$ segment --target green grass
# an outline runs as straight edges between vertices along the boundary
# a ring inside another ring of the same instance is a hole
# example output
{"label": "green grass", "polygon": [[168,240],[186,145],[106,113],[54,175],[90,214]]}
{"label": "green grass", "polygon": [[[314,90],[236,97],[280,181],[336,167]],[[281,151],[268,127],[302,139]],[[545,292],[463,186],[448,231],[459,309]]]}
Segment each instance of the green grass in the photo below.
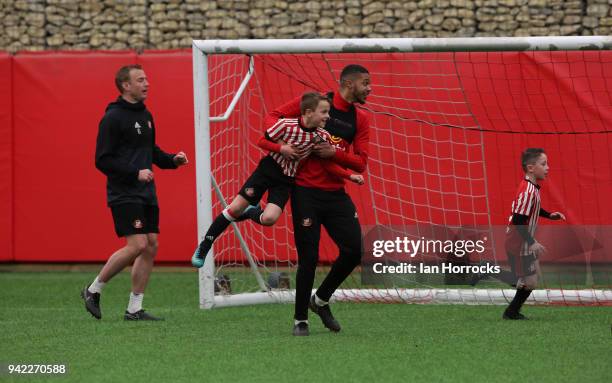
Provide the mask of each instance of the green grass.
{"label": "green grass", "polygon": [[[459,306],[360,304],[334,304],[334,312],[344,327],[341,333],[333,334],[323,328],[318,318],[311,318],[311,337],[294,339],[291,335],[293,305],[267,305],[204,311],[197,308],[197,282],[195,272],[153,273],[145,299],[145,307],[155,314],[165,316],[167,321],[159,323],[130,323],[122,320],[129,292],[129,274],[122,273],[106,287],[102,298],[103,320],[97,321],[84,311],[78,290],[96,274],[89,272],[0,273],[0,363],[16,362],[65,363],[69,365],[69,375],[43,380],[62,382],[125,382],[129,381],[164,382],[200,381],[211,382],[299,382],[303,381],[398,382],[608,382],[612,373],[612,307],[528,307],[523,311],[533,320],[516,322],[502,321],[500,306]],[[15,377],[13,381],[29,381],[24,377]],[[0,381],[12,380],[4,374]]]}

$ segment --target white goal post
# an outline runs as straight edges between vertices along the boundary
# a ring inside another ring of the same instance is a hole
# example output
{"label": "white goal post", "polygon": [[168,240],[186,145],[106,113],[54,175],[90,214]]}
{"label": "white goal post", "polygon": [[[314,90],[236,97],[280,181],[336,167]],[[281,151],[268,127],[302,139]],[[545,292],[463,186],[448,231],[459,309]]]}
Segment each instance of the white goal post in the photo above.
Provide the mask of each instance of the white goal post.
{"label": "white goal post", "polygon": [[[254,79],[254,57],[269,54],[362,54],[419,52],[423,53],[442,52],[562,51],[585,50],[612,50],[612,36],[570,36],[564,37],[489,37],[467,38],[399,38],[377,39],[307,39],[251,40],[193,40],[193,68],[196,165],[198,242],[202,240],[213,219],[213,189],[217,194],[218,201],[230,200],[239,189],[223,194],[211,167],[213,153],[211,142],[216,123],[228,120]],[[334,298],[340,300],[399,302],[422,302],[476,304],[505,304],[514,294],[513,290],[499,288],[495,289],[413,288],[389,287],[383,290],[364,288],[338,290]],[[199,282],[200,306],[205,309],[227,306],[294,301],[294,291],[270,289],[258,269],[258,265],[266,262],[256,260],[257,255],[251,255],[249,247],[242,238],[238,227],[234,222],[233,230],[239,238],[246,264],[250,265],[258,290],[235,294],[215,294],[216,269],[215,264],[215,245],[206,258],[205,266],[199,270]],[[242,78],[232,88],[227,90],[225,109],[211,116],[210,69],[209,58],[215,55],[245,55],[249,64],[234,67],[241,73],[226,74]],[[607,289],[545,289],[535,291],[529,301],[539,303],[587,303],[612,302],[612,291],[608,285]],[[286,270],[284,263],[277,269]],[[238,184],[245,179],[237,179]]]}

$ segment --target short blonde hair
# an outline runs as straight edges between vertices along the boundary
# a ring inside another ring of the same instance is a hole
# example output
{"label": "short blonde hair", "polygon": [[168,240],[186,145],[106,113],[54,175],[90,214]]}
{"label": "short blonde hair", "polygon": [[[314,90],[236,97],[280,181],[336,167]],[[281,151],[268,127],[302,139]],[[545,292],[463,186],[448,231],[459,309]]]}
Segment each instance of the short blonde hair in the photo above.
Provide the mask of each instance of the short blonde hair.
{"label": "short blonde hair", "polygon": [[325,95],[321,94],[317,92],[305,92],[302,96],[300,104],[300,110],[302,115],[305,115],[306,110],[310,110],[314,111],[322,100],[331,104],[329,98]]}

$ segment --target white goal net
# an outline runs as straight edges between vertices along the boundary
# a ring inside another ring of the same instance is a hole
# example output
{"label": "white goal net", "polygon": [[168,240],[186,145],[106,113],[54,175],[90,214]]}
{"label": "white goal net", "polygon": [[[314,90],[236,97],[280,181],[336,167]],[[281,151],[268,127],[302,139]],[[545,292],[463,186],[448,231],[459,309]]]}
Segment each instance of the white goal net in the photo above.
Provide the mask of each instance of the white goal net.
{"label": "white goal net", "polygon": [[[597,110],[600,126],[593,123],[591,114],[575,111],[582,104],[574,99],[580,85],[593,86],[594,73],[564,73],[558,68],[571,67],[576,61],[608,63],[611,38],[599,37],[571,38],[551,38],[398,39],[221,41],[194,41],[194,78],[198,204],[198,232],[200,241],[212,221],[232,199],[265,153],[255,145],[264,131],[264,118],[268,112],[310,89],[321,92],[337,91],[340,72],[347,64],[360,64],[370,71],[373,91],[362,108],[370,114],[370,147],[365,186],[346,185],[356,205],[364,233],[364,260],[371,260],[372,240],[393,238],[484,239],[484,252],[439,251],[410,257],[413,264],[472,266],[495,265],[508,270],[503,244],[503,233],[516,187],[521,178],[518,157],[525,146],[546,146],[550,158],[579,148],[561,147],[567,140],[596,142],[598,137],[608,139],[612,118],[610,102]],[[205,308],[292,300],[297,262],[289,203],[281,219],[272,227],[261,227],[250,221],[234,224],[216,241],[200,274],[200,304]],[[580,246],[542,260],[542,289],[533,293],[530,302],[570,304],[611,304],[610,259],[604,238],[612,221],[604,212],[595,220],[575,220],[573,226],[555,226],[544,230],[553,242],[571,232]],[[408,272],[379,275],[371,272],[372,264],[364,261],[333,296],[337,300],[397,302],[427,302],[503,304],[514,295],[514,290],[500,278],[474,277],[479,273]],[[314,287],[329,269],[339,250],[325,234],[320,245],[320,265]],[[551,202],[543,193],[543,206],[553,205],[563,198],[572,199],[572,192],[565,190]],[[593,144],[590,148],[608,159],[610,147]],[[384,265],[399,265],[403,257],[385,257]],[[591,55],[581,55],[580,49],[588,49]],[[569,80],[574,88],[562,88]]]}

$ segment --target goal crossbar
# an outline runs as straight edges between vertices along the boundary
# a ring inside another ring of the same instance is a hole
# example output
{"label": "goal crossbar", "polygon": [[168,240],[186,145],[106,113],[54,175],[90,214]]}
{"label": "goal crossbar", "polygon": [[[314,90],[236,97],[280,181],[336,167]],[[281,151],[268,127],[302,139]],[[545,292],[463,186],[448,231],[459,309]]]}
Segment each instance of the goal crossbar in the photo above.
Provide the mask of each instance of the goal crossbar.
{"label": "goal crossbar", "polygon": [[412,52],[508,51],[531,51],[538,50],[545,51],[568,50],[612,50],[612,36],[547,36],[543,37],[485,37],[463,38],[373,38],[351,39],[266,39],[244,40],[193,40],[193,47],[206,54],[251,54],[274,53],[357,53]]}

